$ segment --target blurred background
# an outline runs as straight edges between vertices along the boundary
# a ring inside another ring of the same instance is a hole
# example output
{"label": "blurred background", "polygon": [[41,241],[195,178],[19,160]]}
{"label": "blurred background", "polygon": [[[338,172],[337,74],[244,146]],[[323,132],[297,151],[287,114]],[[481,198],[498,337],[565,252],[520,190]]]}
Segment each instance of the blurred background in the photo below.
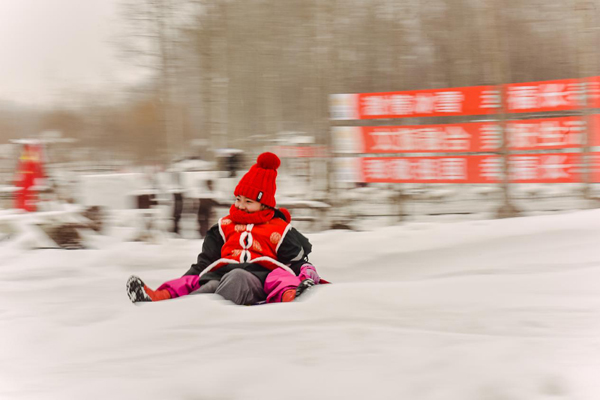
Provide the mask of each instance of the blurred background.
{"label": "blurred background", "polygon": [[[573,400],[600,400],[600,251],[600,201],[600,0],[0,0],[0,399],[258,399]],[[236,183],[263,151],[274,151],[282,160],[277,182],[277,206],[289,209],[293,223],[314,245],[309,259],[332,285],[319,285],[293,303],[259,307],[233,307],[216,295],[189,296],[170,302],[132,306],[124,288],[129,275],[139,276],[152,288],[183,273],[196,258],[209,227],[228,213]]]}
{"label": "blurred background", "polygon": [[[297,209],[298,222],[328,221],[317,229],[334,226],[357,228],[369,218],[395,222],[408,217],[450,215],[498,215],[498,207],[508,207],[508,215],[591,207],[596,187],[589,179],[570,183],[531,182],[509,189],[505,181],[487,185],[396,182],[341,182],[334,174],[332,128],[342,123],[330,118],[329,95],[344,93],[394,92],[584,78],[599,75],[599,1],[479,0],[98,0],[79,2],[72,0],[4,0],[0,5],[0,50],[2,54],[0,101],[0,177],[4,209],[13,209],[18,177],[27,145],[37,146],[35,151],[44,168],[37,183],[36,210],[49,210],[61,203],[112,208],[140,208],[139,195],[156,196],[151,205],[169,204],[168,216],[177,207],[173,192],[198,200],[207,194],[207,181],[219,195],[221,204],[230,201],[232,186],[262,151],[275,151],[282,159],[279,194],[282,205]],[[343,122],[344,126],[407,125],[468,122],[473,118],[435,116],[428,118],[385,119]],[[583,108],[545,117],[584,115],[591,109]],[[198,206],[183,206],[183,214]],[[105,175],[122,174],[110,181]],[[589,142],[580,144],[590,153]],[[117,200],[126,194],[133,200]]]}

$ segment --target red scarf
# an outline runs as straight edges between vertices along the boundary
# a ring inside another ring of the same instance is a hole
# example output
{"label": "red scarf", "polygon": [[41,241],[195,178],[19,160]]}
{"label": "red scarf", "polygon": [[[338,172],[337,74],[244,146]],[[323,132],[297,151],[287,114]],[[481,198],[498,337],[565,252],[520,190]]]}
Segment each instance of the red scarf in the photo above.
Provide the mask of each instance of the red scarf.
{"label": "red scarf", "polygon": [[270,208],[266,208],[262,210],[256,212],[250,213],[240,210],[233,205],[232,204],[229,214],[232,219],[234,223],[245,224],[257,224],[264,223],[271,220],[274,216],[275,211]]}

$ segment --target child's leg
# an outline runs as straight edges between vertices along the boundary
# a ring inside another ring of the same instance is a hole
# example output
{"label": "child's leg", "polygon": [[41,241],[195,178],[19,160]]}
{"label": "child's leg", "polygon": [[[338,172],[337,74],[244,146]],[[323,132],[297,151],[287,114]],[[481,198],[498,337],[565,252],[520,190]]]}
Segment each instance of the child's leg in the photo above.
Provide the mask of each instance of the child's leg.
{"label": "child's leg", "polygon": [[294,299],[295,295],[295,291],[301,281],[300,278],[282,269],[278,268],[269,273],[265,281],[264,290],[267,295],[267,302],[270,303],[275,302],[290,301]]}
{"label": "child's leg", "polygon": [[199,289],[199,277],[195,275],[193,276],[186,276],[166,282],[157,289],[153,290],[146,285],[144,283],[138,276],[131,276],[127,283],[127,293],[131,301],[135,303],[138,302],[159,301],[178,297],[189,294],[193,291]]}
{"label": "child's leg", "polygon": [[216,280],[211,280],[207,282],[204,282],[206,283],[200,285],[199,289],[196,290],[189,294],[215,293],[220,283],[220,281]]}
{"label": "child's leg", "polygon": [[251,305],[264,300],[266,296],[260,279],[248,271],[241,269],[234,269],[223,276],[215,292],[227,300],[229,300],[239,305]]}
{"label": "child's leg", "polygon": [[131,276],[128,280],[126,286],[128,295],[130,299],[133,303],[139,302],[143,302],[158,301],[167,299],[171,298],[170,293],[166,290],[157,290],[155,291],[146,286],[140,278],[136,276]]}
{"label": "child's leg", "polygon": [[199,281],[199,275],[187,275],[185,276],[168,281],[159,286],[156,292],[164,290],[167,290],[171,298],[181,297],[189,294],[196,290],[200,288]]}

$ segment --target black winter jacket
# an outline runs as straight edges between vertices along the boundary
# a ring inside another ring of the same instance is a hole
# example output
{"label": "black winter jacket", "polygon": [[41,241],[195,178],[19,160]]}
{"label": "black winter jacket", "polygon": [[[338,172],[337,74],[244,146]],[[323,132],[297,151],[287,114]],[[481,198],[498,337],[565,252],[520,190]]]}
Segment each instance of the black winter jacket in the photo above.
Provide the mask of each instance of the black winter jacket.
{"label": "black winter jacket", "polygon": [[[296,275],[300,275],[300,268],[304,263],[308,262],[308,254],[311,252],[312,246],[308,239],[297,230],[292,227],[285,236],[277,252],[277,260],[282,263],[288,265],[294,271]],[[221,249],[224,244],[224,241],[219,232],[219,227],[216,223],[209,230],[203,242],[202,251],[198,256],[197,260],[184,275],[198,275],[206,268],[215,261],[221,258]],[[224,274],[238,268],[242,268],[253,274],[259,278],[263,284],[270,271],[260,265],[251,263],[241,263],[237,264],[229,264],[220,268],[215,271],[210,271],[202,276],[199,284],[203,284],[210,280],[220,280]],[[274,218],[286,219],[283,213],[276,209]]]}

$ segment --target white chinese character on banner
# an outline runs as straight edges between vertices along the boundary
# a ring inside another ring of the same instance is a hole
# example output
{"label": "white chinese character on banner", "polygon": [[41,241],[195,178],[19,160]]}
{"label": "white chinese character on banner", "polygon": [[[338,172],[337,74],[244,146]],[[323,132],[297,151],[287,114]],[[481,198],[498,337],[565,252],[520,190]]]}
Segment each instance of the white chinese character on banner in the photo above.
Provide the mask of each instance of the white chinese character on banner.
{"label": "white chinese character on banner", "polygon": [[[567,84],[566,94],[565,98],[568,103],[575,106],[580,105],[585,105],[586,95],[586,84],[579,82]],[[587,87],[588,92],[587,95],[593,99],[594,95],[594,91],[593,86],[588,84]]]}
{"label": "white chinese character on banner", "polygon": [[480,107],[484,109],[493,108],[499,108],[501,100],[499,91],[495,89],[491,90],[484,90],[480,97]]}
{"label": "white chinese character on banner", "polygon": [[600,82],[593,80],[595,81],[588,81],[587,89],[588,98],[589,96],[588,102],[594,104],[593,107],[596,107],[597,102],[600,97]]}
{"label": "white chinese character on banner", "polygon": [[549,84],[540,84],[539,90],[540,102],[540,107],[555,108],[570,105],[566,98],[569,93],[565,90],[566,86],[565,84],[555,83]]}
{"label": "white chinese character on banner", "polygon": [[447,150],[456,151],[468,151],[470,147],[470,143],[471,135],[467,132],[460,126],[450,126],[446,128],[446,138],[445,142]]}
{"label": "white chinese character on banner", "polygon": [[441,178],[449,180],[467,180],[467,160],[464,158],[445,158],[441,160]]}
{"label": "white chinese character on banner", "polygon": [[540,146],[557,146],[564,145],[563,132],[564,129],[561,126],[560,122],[554,121],[545,121],[540,123],[539,131],[540,141]]}
{"label": "white chinese character on banner", "polygon": [[482,160],[480,164],[481,172],[482,177],[489,181],[499,181],[502,177],[502,159],[498,157],[487,157]]}
{"label": "white chinese character on banner", "polygon": [[495,150],[500,148],[502,144],[502,131],[500,126],[495,124],[486,124],[481,127],[480,131],[481,139],[482,150]]}
{"label": "white chinese character on banner", "polygon": [[391,132],[387,131],[376,131],[369,133],[373,140],[374,144],[372,148],[373,151],[388,151],[393,149],[393,144],[392,140]]}
{"label": "white chinese character on banner", "polygon": [[391,161],[391,166],[393,180],[398,181],[409,181],[413,179],[411,171],[411,165],[410,160],[406,159],[395,159]]}
{"label": "white chinese character on banner", "polygon": [[436,92],[436,111],[443,113],[458,113],[462,112],[464,96],[461,92],[457,91],[447,91],[443,92]]}
{"label": "white chinese character on banner", "polygon": [[424,180],[434,180],[439,178],[439,172],[438,174],[439,164],[438,159],[419,159],[417,166],[419,179]]}
{"label": "white chinese character on banner", "polygon": [[398,133],[398,146],[401,151],[408,151],[417,150],[417,130],[408,128],[402,128],[397,131]]}
{"label": "white chinese character on banner", "polygon": [[414,99],[412,95],[404,94],[400,95],[391,95],[391,115],[409,115],[413,114],[414,110]]}
{"label": "white chinese character on banner", "polygon": [[388,114],[388,100],[383,96],[369,96],[362,99],[364,107],[363,113],[369,116],[380,115],[384,115]]}
{"label": "white chinese character on banner", "polygon": [[415,113],[420,114],[430,114],[434,112],[435,108],[435,102],[436,100],[432,93],[418,93],[415,98]]}
{"label": "white chinese character on banner", "polygon": [[443,137],[443,133],[439,128],[435,127],[426,127],[418,129],[419,145],[419,149],[433,151],[442,149]]}
{"label": "white chinese character on banner", "polygon": [[592,153],[588,155],[592,157],[589,158],[591,165],[591,170],[590,172],[592,176],[592,182],[596,183],[600,183],[600,153]]}
{"label": "white chinese character on banner", "polygon": [[365,174],[367,179],[372,180],[385,180],[388,178],[389,174],[387,166],[385,159],[370,159],[365,161]]}
{"label": "white chinese character on banner", "polygon": [[570,166],[564,162],[567,160],[568,156],[564,155],[544,155],[540,157],[541,178],[545,180],[557,180],[565,178],[570,178],[570,175],[567,170]]}
{"label": "white chinese character on banner", "polygon": [[534,156],[522,156],[509,159],[509,173],[511,181],[518,181],[533,180],[537,179],[538,175],[538,158]]}
{"label": "white chinese character on banner", "polygon": [[415,128],[411,129],[410,134],[413,146],[411,149],[416,151],[423,150],[426,146],[425,139],[426,141],[426,136],[424,133],[422,128]]}
{"label": "white chinese character on banner", "polygon": [[392,129],[390,132],[390,136],[392,143],[392,151],[401,152],[399,151],[404,151],[403,147],[402,146],[403,142],[402,137],[403,133],[403,129]]}
{"label": "white chinese character on banner", "polygon": [[538,108],[538,92],[536,86],[515,86],[509,88],[507,95],[509,101],[507,101],[509,110],[522,110],[533,109]]}
{"label": "white chinese character on banner", "polygon": [[584,144],[584,135],[586,124],[584,121],[565,121],[564,124],[564,129],[565,141],[567,145],[580,145]]}
{"label": "white chinese character on banner", "polygon": [[513,122],[507,124],[507,128],[508,144],[509,148],[528,148],[537,146],[538,130],[538,124],[534,123],[523,123]]}

